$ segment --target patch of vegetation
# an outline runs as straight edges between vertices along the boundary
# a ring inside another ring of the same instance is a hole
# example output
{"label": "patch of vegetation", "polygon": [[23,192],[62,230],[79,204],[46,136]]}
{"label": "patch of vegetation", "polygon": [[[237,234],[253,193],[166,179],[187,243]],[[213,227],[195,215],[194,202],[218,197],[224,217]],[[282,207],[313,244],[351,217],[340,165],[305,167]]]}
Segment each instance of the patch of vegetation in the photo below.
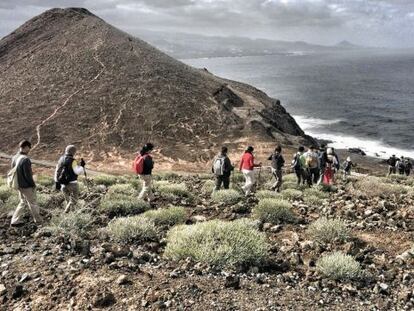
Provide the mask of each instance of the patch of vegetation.
{"label": "patch of vegetation", "polygon": [[16,191],[10,188],[6,185],[2,185],[1,187],[0,185],[0,200],[4,202],[8,200],[15,192]]}
{"label": "patch of vegetation", "polygon": [[312,237],[312,239],[320,243],[324,243],[343,242],[350,238],[351,234],[344,221],[337,219],[329,219],[325,217],[320,218],[311,224],[306,232]]}
{"label": "patch of vegetation", "polygon": [[288,174],[283,176],[283,181],[286,182],[295,183],[296,185],[297,179],[296,174]]}
{"label": "patch of vegetation", "polygon": [[173,183],[165,183],[167,184],[163,184],[157,185],[157,188],[161,195],[166,197],[179,198],[191,198],[191,194],[184,183],[177,184]]}
{"label": "patch of vegetation", "polygon": [[290,200],[298,200],[302,198],[303,194],[301,191],[293,189],[286,189],[281,192],[283,199]]}
{"label": "patch of vegetation", "polygon": [[86,212],[79,209],[68,213],[62,213],[60,212],[52,216],[49,226],[46,228],[54,233],[62,234],[66,236],[71,236],[86,237],[90,231],[92,226],[93,219],[92,215]]}
{"label": "patch of vegetation", "polygon": [[303,201],[307,204],[311,206],[321,206],[323,204],[324,200],[317,196],[313,195],[308,195],[303,198]]}
{"label": "patch of vegetation", "polygon": [[138,195],[138,191],[130,184],[114,184],[116,185],[109,186],[106,196],[106,198],[111,199],[119,198],[132,197],[137,197]]}
{"label": "patch of vegetation", "polygon": [[106,231],[108,235],[112,240],[123,243],[139,242],[152,241],[157,240],[157,230],[155,226],[154,222],[145,217],[141,216],[133,216],[127,217],[117,218],[111,221],[106,228]]}
{"label": "patch of vegetation", "polygon": [[358,194],[363,194],[370,198],[379,197],[388,197],[394,195],[399,196],[397,195],[408,194],[408,188],[402,185],[396,185],[382,182],[380,178],[370,176],[360,180],[354,184],[354,191]]}
{"label": "patch of vegetation", "polygon": [[113,185],[117,183],[118,182],[118,178],[115,176],[103,174],[102,175],[98,175],[93,178],[94,183],[98,185],[103,185],[108,187]]}
{"label": "patch of vegetation", "polygon": [[174,172],[170,172],[166,171],[167,172],[159,172],[153,175],[154,180],[175,180],[179,179],[180,175]]}
{"label": "patch of vegetation", "polygon": [[260,200],[268,198],[278,198],[280,199],[282,197],[280,193],[274,191],[266,190],[261,190],[256,193],[256,197]]}
{"label": "patch of vegetation", "polygon": [[304,190],[304,196],[316,196],[322,199],[326,199],[329,198],[329,193],[322,191],[318,188],[312,187],[313,188],[308,188]]}
{"label": "patch of vegetation", "polygon": [[2,177],[0,175],[0,186],[5,185],[6,185],[6,180]]}
{"label": "patch of vegetation", "polygon": [[20,201],[19,196],[16,194],[18,193],[15,193],[11,196],[3,203],[0,202],[1,203],[0,208],[1,208],[1,212],[3,212],[7,213],[12,211],[15,210],[18,205]]}
{"label": "patch of vegetation", "polygon": [[167,245],[164,254],[166,258],[174,260],[184,259],[189,257],[198,262],[201,262],[222,267],[227,267],[255,265],[260,264],[267,256],[267,252],[268,246],[266,240],[266,236],[253,227],[250,221],[240,220],[229,222],[218,220],[213,220],[207,222],[199,223],[192,225],[182,225],[172,228],[167,235]]}
{"label": "patch of vegetation", "polygon": [[211,194],[213,191],[215,187],[215,181],[211,180],[206,180],[201,189],[201,192],[204,194]]}
{"label": "patch of vegetation", "polygon": [[253,210],[253,217],[263,222],[267,222],[275,224],[285,221],[288,222],[292,221],[295,219],[291,203],[282,199],[267,198],[260,201],[257,206]]}
{"label": "patch of vegetation", "polygon": [[55,184],[54,178],[50,177],[51,176],[39,175],[41,176],[37,176],[36,180],[36,184],[41,186],[44,187],[53,187]]}
{"label": "patch of vegetation", "polygon": [[281,188],[283,190],[291,189],[295,189],[297,190],[302,189],[301,185],[298,185],[297,182],[292,182],[286,181],[288,182],[283,182]]}
{"label": "patch of vegetation", "polygon": [[219,203],[223,203],[227,205],[231,205],[235,204],[241,200],[242,196],[239,192],[233,189],[229,189],[227,190],[222,190],[216,191],[212,193],[212,198],[214,202]]}
{"label": "patch of vegetation", "polygon": [[132,215],[141,213],[150,209],[150,204],[143,200],[136,198],[121,197],[113,198],[109,198],[105,197],[100,205],[100,210],[105,213],[111,217]]}
{"label": "patch of vegetation", "polygon": [[146,211],[142,216],[147,218],[153,222],[157,226],[171,226],[184,223],[186,220],[186,213],[185,208],[181,207],[172,206],[164,209],[152,210]]}
{"label": "patch of vegetation", "polygon": [[359,278],[361,275],[361,267],[359,263],[352,256],[346,255],[340,252],[335,252],[324,256],[319,259],[316,264],[317,271],[326,277],[335,280],[351,280]]}

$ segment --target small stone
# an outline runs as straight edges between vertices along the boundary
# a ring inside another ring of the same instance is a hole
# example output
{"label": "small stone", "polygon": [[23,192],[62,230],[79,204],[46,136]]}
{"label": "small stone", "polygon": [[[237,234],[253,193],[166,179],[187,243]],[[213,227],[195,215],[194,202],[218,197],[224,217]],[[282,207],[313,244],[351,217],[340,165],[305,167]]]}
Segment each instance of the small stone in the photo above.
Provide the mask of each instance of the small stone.
{"label": "small stone", "polygon": [[241,289],[240,288],[240,278],[238,276],[230,275],[226,277],[224,286],[227,288]]}
{"label": "small stone", "polygon": [[201,215],[194,215],[196,216],[192,216],[191,219],[194,223],[203,222],[207,221],[206,220],[206,217]]}
{"label": "small stone", "polygon": [[123,285],[130,284],[131,282],[126,275],[122,275],[118,277],[116,281],[117,284],[119,285]]}
{"label": "small stone", "polygon": [[7,293],[7,290],[4,284],[0,284],[0,296],[2,296]]}
{"label": "small stone", "polygon": [[31,277],[28,273],[24,273],[21,277],[19,281],[21,283],[22,283],[31,279]]}

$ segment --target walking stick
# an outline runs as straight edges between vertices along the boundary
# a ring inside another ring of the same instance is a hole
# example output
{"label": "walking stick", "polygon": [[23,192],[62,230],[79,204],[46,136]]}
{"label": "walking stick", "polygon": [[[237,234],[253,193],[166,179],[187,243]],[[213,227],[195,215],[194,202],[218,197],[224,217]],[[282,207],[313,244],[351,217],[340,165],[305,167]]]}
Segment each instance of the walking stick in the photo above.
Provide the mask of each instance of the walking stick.
{"label": "walking stick", "polygon": [[[88,192],[90,192],[89,182],[88,180],[85,166],[83,167],[84,171],[85,182]],[[84,160],[85,159],[81,158],[81,162],[84,162]]]}

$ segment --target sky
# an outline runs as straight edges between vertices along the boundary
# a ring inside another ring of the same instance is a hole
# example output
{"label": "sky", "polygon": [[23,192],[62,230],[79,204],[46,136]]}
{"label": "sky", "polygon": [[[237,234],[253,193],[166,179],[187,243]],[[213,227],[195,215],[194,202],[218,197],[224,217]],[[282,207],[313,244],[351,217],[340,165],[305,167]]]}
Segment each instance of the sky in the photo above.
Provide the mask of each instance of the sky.
{"label": "sky", "polygon": [[299,41],[329,45],[345,40],[360,45],[399,48],[414,47],[414,0],[245,0],[0,0],[0,37],[7,35],[27,20],[52,7],[85,7],[108,22],[132,34],[137,33],[143,29],[166,32],[179,32],[225,36],[237,36],[278,40]]}

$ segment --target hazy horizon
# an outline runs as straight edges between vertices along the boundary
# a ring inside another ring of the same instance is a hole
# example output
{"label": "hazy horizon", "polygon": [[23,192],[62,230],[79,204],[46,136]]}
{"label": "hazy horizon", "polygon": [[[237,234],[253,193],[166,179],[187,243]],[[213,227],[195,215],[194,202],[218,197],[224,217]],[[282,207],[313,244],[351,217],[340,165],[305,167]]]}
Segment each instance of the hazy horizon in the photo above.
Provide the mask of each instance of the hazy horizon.
{"label": "hazy horizon", "polygon": [[156,0],[55,0],[25,0],[19,1],[3,0],[0,4],[0,37],[5,36],[31,18],[53,7],[83,7],[123,30],[133,34],[147,30],[163,32],[228,37],[232,36],[249,38],[288,41],[303,41],[313,44],[334,45],[342,41],[348,41],[356,45],[392,48],[414,48],[414,2],[401,0],[385,0],[371,1],[351,0],[347,1],[319,0]]}

